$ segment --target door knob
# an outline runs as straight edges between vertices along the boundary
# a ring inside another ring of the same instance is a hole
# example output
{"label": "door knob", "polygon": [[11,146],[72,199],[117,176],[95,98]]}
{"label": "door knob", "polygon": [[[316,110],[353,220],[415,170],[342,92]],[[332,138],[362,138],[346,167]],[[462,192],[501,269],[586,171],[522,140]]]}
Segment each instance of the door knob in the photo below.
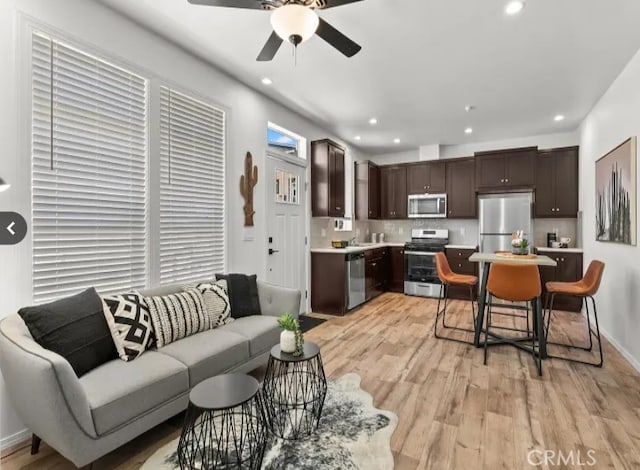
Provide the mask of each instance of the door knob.
{"label": "door knob", "polygon": [[269,248],[268,253],[269,255],[273,255],[274,253],[278,253],[279,251],[280,250],[275,250],[271,248]]}

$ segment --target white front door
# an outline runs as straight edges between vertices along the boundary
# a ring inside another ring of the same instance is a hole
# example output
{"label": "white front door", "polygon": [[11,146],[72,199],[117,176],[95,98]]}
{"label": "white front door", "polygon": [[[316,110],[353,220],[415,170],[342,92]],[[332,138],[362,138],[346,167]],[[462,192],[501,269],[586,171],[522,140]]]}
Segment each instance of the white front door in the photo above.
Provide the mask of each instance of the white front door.
{"label": "white front door", "polygon": [[301,310],[305,310],[306,271],[305,242],[306,211],[305,192],[305,168],[285,161],[269,155],[266,160],[267,202],[267,281],[274,284],[299,290],[303,293],[301,305]]}

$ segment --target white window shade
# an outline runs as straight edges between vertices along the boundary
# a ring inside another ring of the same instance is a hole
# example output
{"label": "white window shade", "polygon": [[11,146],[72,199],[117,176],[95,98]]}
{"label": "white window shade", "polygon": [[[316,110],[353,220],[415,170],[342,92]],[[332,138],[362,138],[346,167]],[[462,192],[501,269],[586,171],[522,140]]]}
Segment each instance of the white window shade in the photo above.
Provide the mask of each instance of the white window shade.
{"label": "white window shade", "polygon": [[161,89],[161,156],[160,211],[160,280],[162,284],[210,279],[217,273],[223,272],[225,267],[225,114],[222,110],[164,86]]}
{"label": "white window shade", "polygon": [[146,285],[147,82],[144,78],[40,34],[35,33],[32,37],[32,216],[34,302],[43,302],[75,293],[93,285],[101,293],[123,292]]}

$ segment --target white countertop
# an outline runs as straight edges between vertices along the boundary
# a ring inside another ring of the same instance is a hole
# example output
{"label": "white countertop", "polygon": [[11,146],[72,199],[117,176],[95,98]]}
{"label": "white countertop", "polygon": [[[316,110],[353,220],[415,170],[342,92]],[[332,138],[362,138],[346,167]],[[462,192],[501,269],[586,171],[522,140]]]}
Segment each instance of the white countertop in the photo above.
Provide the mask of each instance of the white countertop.
{"label": "white countertop", "polygon": [[477,245],[446,245],[445,248],[456,249],[460,249],[473,250],[477,249]]}
{"label": "white countertop", "polygon": [[393,246],[398,247],[403,247],[405,243],[395,242],[385,242],[383,243],[360,243],[359,246],[350,246],[346,248],[341,248],[339,249],[331,247],[325,248],[312,248],[310,253],[324,253],[343,254],[363,252],[372,249],[389,247]]}
{"label": "white countertop", "polygon": [[579,248],[556,248],[540,247],[536,247],[536,251],[558,252],[580,253],[583,253],[583,249]]}
{"label": "white countertop", "polygon": [[501,256],[500,254],[488,253],[474,253],[469,259],[470,262],[506,263],[513,264],[521,264],[545,266],[557,266],[557,262],[549,257],[543,255],[539,255],[535,257],[513,257]]}

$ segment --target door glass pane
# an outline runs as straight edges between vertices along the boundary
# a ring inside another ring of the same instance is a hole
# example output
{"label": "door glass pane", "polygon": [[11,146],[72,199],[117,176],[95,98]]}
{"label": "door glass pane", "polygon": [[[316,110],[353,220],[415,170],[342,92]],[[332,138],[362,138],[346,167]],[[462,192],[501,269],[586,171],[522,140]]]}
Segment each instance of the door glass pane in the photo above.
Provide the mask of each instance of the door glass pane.
{"label": "door glass pane", "polygon": [[275,200],[277,203],[292,204],[299,204],[298,198],[299,180],[297,175],[282,170],[276,169],[275,174]]}

